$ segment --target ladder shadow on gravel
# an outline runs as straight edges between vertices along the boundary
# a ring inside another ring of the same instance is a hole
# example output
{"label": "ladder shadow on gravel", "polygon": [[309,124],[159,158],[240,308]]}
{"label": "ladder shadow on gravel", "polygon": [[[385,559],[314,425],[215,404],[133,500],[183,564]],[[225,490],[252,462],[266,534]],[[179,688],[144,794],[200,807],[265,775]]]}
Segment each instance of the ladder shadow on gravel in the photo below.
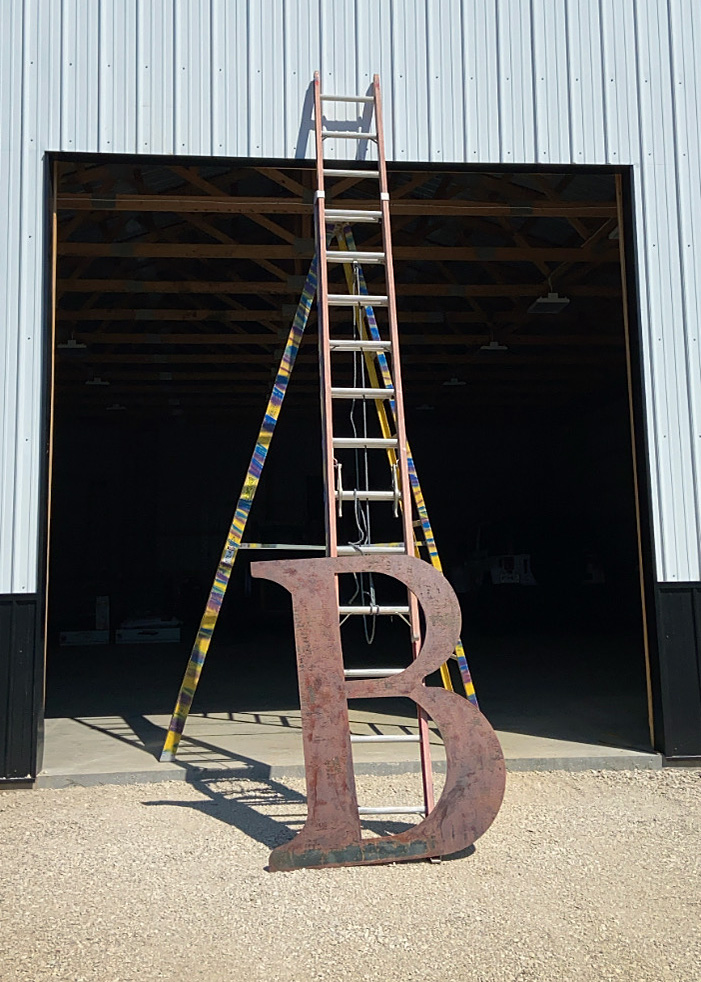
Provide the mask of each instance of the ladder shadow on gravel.
{"label": "ladder shadow on gravel", "polygon": [[[175,806],[193,809],[236,828],[271,849],[291,840],[306,820],[306,796],[275,779],[233,778],[227,775],[209,778],[191,780],[187,782],[204,796],[203,801],[161,799],[141,802],[145,806]],[[396,821],[362,821],[362,828],[376,836],[394,835],[412,827],[411,823]],[[272,815],[261,813],[260,808],[275,809]],[[249,788],[241,787],[242,780],[251,784]],[[239,785],[232,789],[232,781]]]}
{"label": "ladder shadow on gravel", "polygon": [[[195,779],[187,782],[205,797],[200,801],[164,799],[141,802],[147,807],[160,806],[173,806],[193,809],[238,829],[249,837],[272,849],[292,839],[305,819],[306,797],[274,779],[260,780],[247,778],[243,779],[222,776],[217,778]],[[249,789],[231,789],[232,780],[238,784],[241,780],[250,781],[253,786]],[[262,813],[258,808],[286,809],[272,816]],[[299,815],[290,812],[290,806],[302,806]]]}
{"label": "ladder shadow on gravel", "polygon": [[[174,806],[194,809],[239,829],[245,834],[271,848],[290,840],[296,833],[294,826],[303,824],[306,812],[306,796],[269,777],[269,764],[228,750],[188,736],[185,748],[189,745],[216,757],[220,766],[222,757],[230,768],[225,770],[216,769],[216,773],[202,774],[204,768],[179,759],[175,763],[183,769],[186,782],[205,796],[203,801],[160,799],[141,802],[145,806]],[[124,718],[125,732],[110,731],[93,725],[82,719],[76,719],[81,725],[107,733],[115,740],[133,746],[134,739],[125,734],[132,733],[147,754],[158,756],[166,730],[144,718],[134,717]],[[284,807],[286,811],[273,817],[256,811],[256,807]],[[288,813],[291,806],[303,806],[298,815]],[[243,782],[249,783],[251,787],[241,787]]]}
{"label": "ladder shadow on gravel", "polygon": [[[164,806],[189,808],[232,826],[271,850],[289,841],[294,837],[306,820],[306,796],[273,779],[257,780],[249,778],[239,779],[223,776],[187,782],[206,797],[201,801],[161,799],[141,802],[146,807]],[[374,821],[362,820],[363,831],[379,837],[397,834],[412,828],[412,823],[397,821]],[[441,857],[444,862],[470,857],[476,852],[472,845],[452,855]],[[241,780],[251,783],[252,787],[231,789],[232,780],[238,784]],[[260,808],[280,809],[272,815],[261,813]]]}
{"label": "ladder shadow on gravel", "polygon": [[[146,807],[173,806],[193,809],[235,828],[271,849],[292,839],[306,821],[306,796],[270,776],[270,766],[263,762],[222,748],[193,737],[183,739],[182,751],[190,745],[193,750],[217,755],[220,765],[222,756],[231,768],[206,774],[203,767],[177,758],[175,763],[182,768],[187,783],[203,795],[202,801],[168,799],[146,800],[141,803]],[[141,716],[123,717],[123,731],[107,730],[77,717],[75,721],[86,727],[108,733],[113,739],[134,746],[134,736],[146,753],[158,757],[166,729]],[[374,836],[394,835],[410,829],[413,823],[379,819],[361,819],[363,831]],[[458,859],[474,854],[472,846],[444,860]],[[261,812],[260,808],[274,809],[272,816]]]}

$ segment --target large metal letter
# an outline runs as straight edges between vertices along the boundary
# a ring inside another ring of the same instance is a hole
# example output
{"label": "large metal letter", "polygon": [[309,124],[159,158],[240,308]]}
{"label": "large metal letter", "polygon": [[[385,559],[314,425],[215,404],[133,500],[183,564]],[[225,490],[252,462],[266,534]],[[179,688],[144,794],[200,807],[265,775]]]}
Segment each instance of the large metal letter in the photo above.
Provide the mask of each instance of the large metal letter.
{"label": "large metal letter", "polygon": [[[504,794],[505,768],[499,741],[487,720],[472,704],[455,693],[422,684],[424,678],[448,659],[460,634],[461,618],[458,601],[445,577],[424,561],[408,556],[361,556],[254,563],[251,568],[253,576],[277,582],[292,593],[309,813],[302,831],[290,842],[273,850],[269,864],[272,870],[392,862],[451,854],[471,845],[489,827],[498,812]],[[347,698],[409,697],[427,711],[439,728],[445,745],[447,768],[444,790],[433,811],[419,824],[395,836],[362,839],[352,763]],[[425,638],[419,656],[400,674],[378,679],[346,682],[344,678],[336,582],[338,573],[380,572],[400,580],[415,594],[424,612]]]}

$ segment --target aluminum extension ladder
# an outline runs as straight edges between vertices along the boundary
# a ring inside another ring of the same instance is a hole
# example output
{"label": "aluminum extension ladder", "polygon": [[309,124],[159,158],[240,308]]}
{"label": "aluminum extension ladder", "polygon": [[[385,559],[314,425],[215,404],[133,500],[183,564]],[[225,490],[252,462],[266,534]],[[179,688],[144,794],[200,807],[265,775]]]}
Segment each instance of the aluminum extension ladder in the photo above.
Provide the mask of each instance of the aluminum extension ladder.
{"label": "aluminum extension ladder", "polygon": [[[322,401],[322,432],[325,493],[326,551],[329,556],[360,554],[419,554],[419,545],[427,551],[424,558],[440,571],[440,561],[405,430],[386,169],[379,78],[374,76],[372,96],[322,96],[318,71],[314,79],[317,164],[317,191],[315,195],[316,251],[288,338],[234,516],[174,710],[161,760],[172,760],[176,755],[236,556],[241,548],[295,548],[242,542],[245,527],[313,301],[317,293]],[[391,501],[400,527],[396,543],[338,542],[338,520],[345,502],[363,510],[369,528],[371,505]],[[434,807],[428,719],[418,707],[419,735],[351,735],[352,743],[419,742],[424,799],[423,805],[360,808],[360,814],[426,814]],[[367,476],[363,487],[344,487],[341,456],[349,451],[366,453],[381,450],[388,458],[389,488],[370,489]],[[326,182],[345,178],[366,179],[378,183],[379,208],[360,211],[326,207]],[[405,604],[363,603],[339,604],[339,617],[396,615],[409,621],[412,658],[417,655],[421,645],[420,617],[415,597],[409,592]],[[350,139],[376,142],[378,154],[377,166],[363,170],[327,166],[324,160],[324,140]],[[374,403],[382,436],[342,435],[334,429],[334,405],[350,401],[351,405]],[[371,105],[376,131],[324,129],[323,102]],[[333,355],[351,352],[360,362],[361,385],[340,388],[332,383]],[[351,225],[370,222],[381,226],[383,251],[361,251],[356,248]],[[370,296],[362,269],[364,263],[382,264],[385,269],[386,293]],[[353,309],[353,337],[336,337],[329,309],[339,307]],[[459,641],[455,653],[466,697],[476,705],[476,696],[462,645]],[[328,266],[339,263],[343,264],[348,293],[328,293]],[[401,672],[401,668],[346,669],[347,678],[381,677]],[[388,336],[383,338],[374,310],[385,306],[388,316]],[[443,686],[453,688],[447,665],[440,670]],[[421,543],[415,537],[414,528],[421,529]],[[339,249],[328,248],[335,238]]]}

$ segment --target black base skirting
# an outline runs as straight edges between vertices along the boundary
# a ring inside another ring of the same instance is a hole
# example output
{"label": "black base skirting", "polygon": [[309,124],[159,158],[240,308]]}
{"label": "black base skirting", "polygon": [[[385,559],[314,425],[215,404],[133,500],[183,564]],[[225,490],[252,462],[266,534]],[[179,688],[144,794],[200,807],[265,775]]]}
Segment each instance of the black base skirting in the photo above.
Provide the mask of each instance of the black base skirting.
{"label": "black base skirting", "polygon": [[15,783],[31,780],[36,776],[39,750],[39,739],[42,728],[41,711],[41,694],[43,687],[43,653],[39,650],[37,626],[37,599],[35,595],[0,595],[0,783]]}
{"label": "black base skirting", "polygon": [[660,749],[669,758],[701,757],[701,583],[658,583],[656,588],[659,682],[659,702],[662,718]]}

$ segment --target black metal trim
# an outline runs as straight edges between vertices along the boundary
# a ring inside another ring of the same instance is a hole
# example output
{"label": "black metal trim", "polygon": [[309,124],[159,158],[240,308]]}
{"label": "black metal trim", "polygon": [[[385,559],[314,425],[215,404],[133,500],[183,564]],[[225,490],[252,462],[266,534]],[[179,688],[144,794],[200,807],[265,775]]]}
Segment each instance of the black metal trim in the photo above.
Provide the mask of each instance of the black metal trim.
{"label": "black metal trim", "polygon": [[659,583],[656,589],[658,617],[658,642],[660,654],[660,697],[663,709],[664,753],[669,758],[691,758],[701,756],[701,582]]}
{"label": "black metal trim", "polygon": [[[49,151],[50,161],[116,164],[134,164],[135,158],[142,166],[182,166],[184,160],[187,166],[208,167],[274,167],[280,169],[298,169],[314,171],[316,158],[303,156],[286,158],[243,156],[200,156],[196,155],[123,153],[97,152]],[[562,174],[573,171],[585,174],[624,174],[633,169],[633,165],[618,164],[542,163],[538,162],[506,163],[502,162],[496,163],[457,161],[443,162],[415,160],[407,161],[387,160],[388,171],[402,172],[421,171],[433,171],[440,173],[460,171],[476,173],[503,174],[537,173],[542,174]],[[334,161],[340,168],[361,170],[367,167],[367,161],[339,160]]]}
{"label": "black metal trim", "polygon": [[43,649],[36,644],[37,598],[36,594],[0,594],[0,783],[32,780],[36,776],[39,729],[37,725],[38,679],[43,677]]}

